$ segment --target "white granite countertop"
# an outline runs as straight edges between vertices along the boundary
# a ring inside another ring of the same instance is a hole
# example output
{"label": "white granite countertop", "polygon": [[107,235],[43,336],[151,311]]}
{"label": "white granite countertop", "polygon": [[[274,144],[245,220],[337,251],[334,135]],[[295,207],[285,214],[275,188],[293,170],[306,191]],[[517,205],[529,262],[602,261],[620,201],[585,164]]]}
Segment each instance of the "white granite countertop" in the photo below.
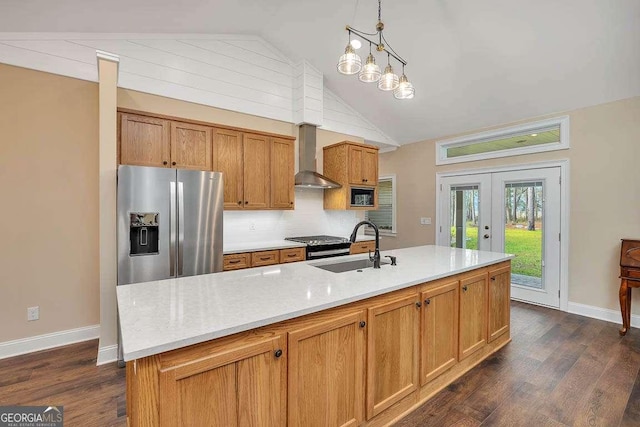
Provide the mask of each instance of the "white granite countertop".
{"label": "white granite countertop", "polygon": [[276,241],[253,242],[249,242],[237,244],[223,245],[223,254],[230,254],[248,252],[261,251],[290,248],[301,247],[305,247],[308,245],[302,243],[284,240],[274,240]]}
{"label": "white granite countertop", "polygon": [[367,268],[359,272],[334,273],[312,266],[365,258],[365,254],[294,263],[127,285],[117,287],[117,299],[123,346],[124,360],[128,361],[206,341],[342,305],[510,259],[512,255],[498,253],[433,246],[422,246],[381,252],[382,256],[397,255],[397,267],[386,264],[379,269]]}

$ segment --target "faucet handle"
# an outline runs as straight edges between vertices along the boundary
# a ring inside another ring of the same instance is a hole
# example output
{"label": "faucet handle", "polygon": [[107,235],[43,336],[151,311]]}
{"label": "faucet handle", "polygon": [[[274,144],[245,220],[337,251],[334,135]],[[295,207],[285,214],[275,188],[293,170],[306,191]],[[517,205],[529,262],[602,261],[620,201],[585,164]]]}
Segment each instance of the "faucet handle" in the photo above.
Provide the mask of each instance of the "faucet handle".
{"label": "faucet handle", "polygon": [[370,261],[373,262],[375,260],[375,256],[373,256],[371,255],[371,251],[369,248],[368,252],[368,256]]}
{"label": "faucet handle", "polygon": [[397,257],[395,256],[385,256],[386,258],[390,258],[391,262],[392,267],[397,265],[396,262]]}

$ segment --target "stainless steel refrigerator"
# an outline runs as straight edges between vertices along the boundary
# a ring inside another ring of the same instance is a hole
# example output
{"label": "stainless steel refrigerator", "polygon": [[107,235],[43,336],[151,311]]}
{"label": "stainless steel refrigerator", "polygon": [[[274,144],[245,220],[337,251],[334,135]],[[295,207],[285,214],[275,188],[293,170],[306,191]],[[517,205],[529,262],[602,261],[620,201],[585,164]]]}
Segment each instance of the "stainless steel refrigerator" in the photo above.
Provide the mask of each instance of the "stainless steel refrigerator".
{"label": "stainless steel refrigerator", "polygon": [[120,165],[118,171],[117,201],[118,219],[118,285],[211,273],[222,271],[223,261],[222,237],[223,233],[223,182],[221,173],[203,171]]}

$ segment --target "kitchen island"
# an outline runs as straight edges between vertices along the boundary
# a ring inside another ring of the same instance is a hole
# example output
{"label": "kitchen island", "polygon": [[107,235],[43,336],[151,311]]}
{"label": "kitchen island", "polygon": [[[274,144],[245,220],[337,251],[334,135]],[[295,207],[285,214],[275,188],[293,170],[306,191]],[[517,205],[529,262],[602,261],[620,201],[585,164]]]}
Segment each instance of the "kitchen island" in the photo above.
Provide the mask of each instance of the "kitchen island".
{"label": "kitchen island", "polygon": [[360,255],[121,286],[117,291],[124,357],[127,362],[127,414],[131,425],[381,425],[411,410],[509,341],[509,309],[510,255],[434,246],[426,246],[382,252],[397,257],[398,265],[385,264],[379,269],[368,268],[335,274],[313,266],[365,258]]}

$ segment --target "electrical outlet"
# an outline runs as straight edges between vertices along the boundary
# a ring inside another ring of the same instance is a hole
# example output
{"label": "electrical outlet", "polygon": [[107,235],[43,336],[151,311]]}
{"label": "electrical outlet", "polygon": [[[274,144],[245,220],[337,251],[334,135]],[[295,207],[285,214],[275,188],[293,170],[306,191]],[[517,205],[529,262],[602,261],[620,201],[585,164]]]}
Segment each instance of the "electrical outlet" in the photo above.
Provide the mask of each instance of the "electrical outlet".
{"label": "electrical outlet", "polygon": [[421,217],[420,220],[420,224],[423,225],[430,225],[431,223],[431,218],[429,217]]}
{"label": "electrical outlet", "polygon": [[256,230],[256,226],[254,222],[251,222],[249,226],[249,230],[251,231],[255,231]]}
{"label": "electrical outlet", "polygon": [[39,306],[36,306],[32,307],[28,307],[27,310],[27,319],[28,321],[32,321],[39,320]]}

